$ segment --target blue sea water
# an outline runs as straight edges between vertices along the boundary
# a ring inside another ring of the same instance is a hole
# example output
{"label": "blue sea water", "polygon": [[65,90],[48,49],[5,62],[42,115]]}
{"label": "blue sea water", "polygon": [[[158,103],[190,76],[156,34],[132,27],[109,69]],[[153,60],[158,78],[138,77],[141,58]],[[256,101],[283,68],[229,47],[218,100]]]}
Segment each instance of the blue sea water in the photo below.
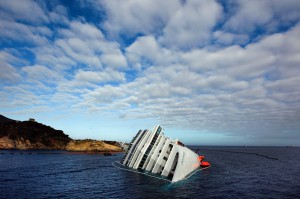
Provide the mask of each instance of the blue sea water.
{"label": "blue sea water", "polygon": [[115,198],[279,198],[300,198],[300,147],[200,147],[198,155],[205,155],[205,159],[213,165],[208,169],[198,171],[188,179],[172,184],[168,182],[140,174],[123,170],[113,166],[116,161],[120,161],[123,155],[122,153],[114,156],[106,156],[94,154],[75,154],[62,151],[22,151],[0,150],[0,198]]}

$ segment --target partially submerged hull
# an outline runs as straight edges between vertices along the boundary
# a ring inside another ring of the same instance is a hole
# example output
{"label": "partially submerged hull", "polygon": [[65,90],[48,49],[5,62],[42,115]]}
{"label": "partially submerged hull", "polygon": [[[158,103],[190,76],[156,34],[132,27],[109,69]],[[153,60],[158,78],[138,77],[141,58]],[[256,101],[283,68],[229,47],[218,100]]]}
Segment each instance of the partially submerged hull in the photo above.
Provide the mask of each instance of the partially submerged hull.
{"label": "partially submerged hull", "polygon": [[122,160],[121,159],[121,164],[130,168],[144,171],[160,175],[167,178],[172,182],[176,182],[185,178],[194,171],[200,166],[200,162],[197,154],[186,147],[182,143],[177,140],[172,141],[172,140],[164,135],[161,127],[158,125],[154,127],[153,131],[147,130],[139,130],[135,137],[134,137],[129,145],[127,150]]}

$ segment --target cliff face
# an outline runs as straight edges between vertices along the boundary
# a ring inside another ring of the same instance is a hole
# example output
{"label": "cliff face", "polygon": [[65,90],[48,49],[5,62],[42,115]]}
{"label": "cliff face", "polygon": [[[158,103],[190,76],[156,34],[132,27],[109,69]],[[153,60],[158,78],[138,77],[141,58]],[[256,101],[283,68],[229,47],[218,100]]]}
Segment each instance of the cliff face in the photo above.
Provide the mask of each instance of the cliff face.
{"label": "cliff face", "polygon": [[52,149],[59,150],[82,151],[91,151],[112,152],[116,152],[123,151],[119,143],[114,141],[107,141],[85,140],[73,140],[61,130],[56,130],[49,126],[33,121],[23,121],[23,122],[12,120],[1,115],[0,116],[0,149]]}
{"label": "cliff face", "polygon": [[5,117],[1,115],[0,116],[0,125],[2,125],[6,123],[12,122],[16,122],[16,121]]}
{"label": "cliff face", "polygon": [[0,124],[0,148],[11,149],[65,149],[67,144],[71,139],[68,135],[64,134],[62,130],[56,130],[49,126],[44,125],[40,123],[27,121],[21,122],[12,120],[7,122]]}
{"label": "cliff face", "polygon": [[106,143],[105,141],[101,141],[86,139],[88,140],[72,140],[67,144],[66,149],[72,151],[93,151],[110,152],[118,152],[122,151],[122,149],[121,147]]}

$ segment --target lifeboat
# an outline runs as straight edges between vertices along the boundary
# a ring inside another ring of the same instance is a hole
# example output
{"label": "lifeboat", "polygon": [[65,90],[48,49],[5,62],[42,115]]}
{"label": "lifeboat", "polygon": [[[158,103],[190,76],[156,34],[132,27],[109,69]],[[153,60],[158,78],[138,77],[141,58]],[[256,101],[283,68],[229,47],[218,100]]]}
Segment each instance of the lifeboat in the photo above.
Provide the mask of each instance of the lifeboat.
{"label": "lifeboat", "polygon": [[206,168],[211,166],[209,162],[203,161],[204,160],[204,156],[198,156],[198,160],[200,163],[200,167],[202,168]]}

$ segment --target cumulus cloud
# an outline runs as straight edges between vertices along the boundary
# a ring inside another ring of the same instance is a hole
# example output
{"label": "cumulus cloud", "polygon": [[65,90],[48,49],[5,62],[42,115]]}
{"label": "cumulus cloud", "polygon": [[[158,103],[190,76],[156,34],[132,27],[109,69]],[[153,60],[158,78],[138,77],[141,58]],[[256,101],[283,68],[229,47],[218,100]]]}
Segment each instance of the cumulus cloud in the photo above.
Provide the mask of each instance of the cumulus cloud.
{"label": "cumulus cloud", "polygon": [[126,69],[127,67],[127,61],[125,57],[122,52],[118,49],[116,49],[115,52],[111,52],[107,53],[101,55],[100,60],[101,58],[102,63],[108,67],[119,69]]}
{"label": "cumulus cloud", "polygon": [[77,37],[81,38],[83,37],[87,39],[103,39],[103,35],[101,31],[93,25],[91,24],[86,23],[78,21],[73,21],[69,24],[70,26],[70,31],[66,30],[62,30],[62,34],[68,37]]}
{"label": "cumulus cloud", "polygon": [[59,28],[57,37],[47,45],[39,46],[33,49],[37,60],[42,64],[54,68],[59,71],[63,71],[71,69],[76,69],[80,64],[80,66],[90,70],[107,68],[122,69],[127,69],[127,61],[121,51],[118,43],[106,40],[103,35],[101,30],[89,23],[78,21],[70,21],[67,28]]}
{"label": "cumulus cloud", "polygon": [[147,65],[152,64],[156,65],[157,64],[161,65],[166,64],[176,63],[177,59],[176,56],[176,52],[171,51],[167,48],[163,48],[158,42],[155,37],[151,35],[152,36],[145,36],[137,38],[136,41],[126,48],[126,56],[129,61],[133,67],[139,69],[143,67],[145,68]]}
{"label": "cumulus cloud", "polygon": [[214,32],[212,36],[213,40],[214,38],[218,44],[224,45],[226,46],[234,44],[239,45],[244,45],[248,43],[249,41],[249,36],[246,34],[235,34],[218,30],[219,31]]}
{"label": "cumulus cloud", "polygon": [[283,27],[285,28],[300,19],[299,8],[298,2],[294,0],[290,0],[283,2],[279,0],[271,1],[273,0],[263,0],[261,1],[257,0],[252,1],[236,1],[237,7],[232,7],[231,13],[231,17],[225,22],[224,27],[225,29],[234,33],[252,33],[256,30],[264,31],[272,33],[276,32],[279,28]]}
{"label": "cumulus cloud", "polygon": [[41,65],[34,65],[32,66],[26,66],[22,68],[22,72],[23,70],[26,74],[29,81],[33,80],[36,81],[48,82],[52,83],[56,83],[61,80],[62,80],[62,76],[57,73],[57,72],[46,67]]}
{"label": "cumulus cloud", "polygon": [[[259,42],[249,45],[244,48],[238,46],[228,47],[214,51],[203,49],[194,50],[187,52],[181,52],[169,50],[170,54],[180,55],[177,59],[177,64],[172,63],[160,65],[151,65],[142,72],[142,76],[127,84],[123,84],[120,91],[120,87],[110,87],[112,93],[121,93],[111,96],[106,94],[105,101],[113,102],[110,107],[113,111],[115,102],[126,102],[130,105],[118,109],[123,118],[156,118],[164,124],[172,126],[192,126],[199,129],[207,129],[211,131],[221,131],[235,135],[242,131],[248,136],[257,136],[264,131],[274,135],[280,135],[281,131],[295,125],[291,116],[299,118],[295,110],[285,104],[290,100],[284,100],[284,95],[287,99],[300,93],[296,85],[299,81],[299,70],[294,73],[293,77],[285,80],[280,71],[285,70],[287,66],[282,64],[288,57],[284,56],[285,52],[295,48],[296,44],[287,45],[286,42],[297,38],[295,31],[299,28],[295,28],[288,32],[269,36]],[[126,50],[130,59],[132,53],[136,52],[138,59],[137,63],[146,58],[152,64],[157,57],[155,52],[160,52],[164,49],[156,43],[154,37],[139,38],[136,43]],[[145,45],[149,51],[137,50],[135,45],[142,41],[139,39],[145,39]],[[275,42],[273,37],[285,40]],[[284,124],[283,118],[292,119]],[[276,125],[269,125],[268,121],[276,122]],[[285,51],[279,51],[284,47]],[[296,103],[298,98],[292,102]],[[151,48],[155,49],[152,53]]]}
{"label": "cumulus cloud", "polygon": [[69,57],[77,62],[84,64],[91,67],[102,67],[101,61],[98,56],[95,56],[94,52],[90,48],[87,44],[87,43],[77,38],[71,38],[69,39],[59,39],[54,43],[60,48],[61,48],[64,53]]}
{"label": "cumulus cloud", "polygon": [[[95,113],[124,120],[145,120],[159,123],[164,126],[177,128],[182,127],[196,131],[236,137],[244,137],[253,141],[266,137],[276,139],[282,137],[282,132],[286,132],[292,138],[300,128],[299,124],[300,91],[297,87],[300,83],[299,57],[300,48],[297,42],[300,35],[298,4],[291,0],[286,2],[265,0],[244,2],[240,1],[223,2],[217,1],[197,1],[193,0],[181,1],[116,1],[96,1],[92,9],[88,3],[86,9],[91,9],[95,12],[101,11],[101,18],[90,19],[81,13],[76,17],[70,17],[69,8],[54,4],[48,8],[34,1],[23,1],[18,8],[14,1],[0,3],[0,40],[4,42],[0,52],[0,80],[4,86],[0,88],[1,107],[20,108],[19,113],[27,109],[32,111],[43,112],[49,107],[54,111],[89,113]],[[20,12],[32,7],[41,18],[37,20],[25,15],[24,19],[19,18]],[[31,107],[34,100],[35,108]]]}
{"label": "cumulus cloud", "polygon": [[64,6],[58,5],[59,6],[54,6],[56,7],[52,10],[54,11],[49,12],[49,18],[52,23],[61,24],[69,24],[69,19],[67,18],[68,14],[68,12],[66,8]]}
{"label": "cumulus cloud", "polygon": [[99,72],[93,71],[83,71],[81,70],[76,73],[75,78],[78,81],[85,81],[94,83],[98,83],[113,82],[121,82],[125,81],[125,77],[124,73],[123,73],[109,69],[107,69],[107,70]]}
{"label": "cumulus cloud", "polygon": [[17,57],[8,52],[4,51],[0,51],[0,63],[1,61],[0,68],[0,78],[2,82],[10,83],[14,83],[19,81],[21,79],[21,75],[19,74],[17,70],[13,65],[16,64],[24,62]]}
{"label": "cumulus cloud", "polygon": [[16,69],[12,66],[8,64],[4,63],[2,63],[0,69],[0,79],[5,82],[7,81],[10,82],[15,82],[19,80],[21,76],[18,73]]}
{"label": "cumulus cloud", "polygon": [[37,27],[29,25],[25,25],[21,23],[13,21],[6,20],[0,18],[0,25],[1,33],[0,31],[1,40],[4,44],[7,40],[11,40],[37,45],[42,45],[47,43],[48,41],[47,37],[51,36],[52,32],[49,28],[45,27]]}
{"label": "cumulus cloud", "polygon": [[124,1],[120,0],[114,1],[106,0],[108,1],[100,1],[99,6],[101,10],[104,5],[105,11],[109,20],[104,22],[104,28],[109,32],[112,37],[118,37],[119,34],[132,37],[140,33],[145,34],[160,34],[161,30],[168,22],[173,15],[181,6],[180,1],[176,0],[176,1],[171,0],[159,1],[160,0],[144,1],[137,0],[129,1]]}
{"label": "cumulus cloud", "polygon": [[53,45],[51,43],[47,43],[49,44],[41,46],[32,49],[32,50],[35,54],[37,63],[50,67],[56,70],[57,71],[63,71],[71,69],[72,67],[77,65],[77,63],[73,59],[66,55],[62,49],[59,46]]}
{"label": "cumulus cloud", "polygon": [[273,15],[271,6],[270,6],[268,1],[259,1],[255,0],[253,1],[237,1],[238,5],[238,8],[236,13],[226,22],[225,27],[227,27],[231,30],[235,32],[240,32],[242,33],[252,31],[258,26],[260,26],[264,25],[270,21],[272,19]]}
{"label": "cumulus cloud", "polygon": [[45,12],[35,1],[27,0],[21,1],[15,0],[11,0],[9,1],[0,1],[0,8],[1,8],[0,12],[2,12],[2,15],[5,15],[5,17],[12,17],[17,20],[22,21],[38,24],[47,22],[49,21],[47,16]]}
{"label": "cumulus cloud", "polygon": [[185,1],[185,3],[175,14],[170,20],[164,29],[164,34],[161,38],[163,44],[172,47],[176,47],[188,49],[195,47],[200,47],[208,43],[212,28],[216,25],[217,21],[222,15],[222,8],[218,3],[214,1],[191,0],[189,1]]}
{"label": "cumulus cloud", "polygon": [[[101,6],[105,6],[109,20],[105,21],[104,24],[105,29],[114,37],[125,35],[125,36],[133,37],[139,34],[160,36],[160,42],[170,47],[178,47],[189,48],[201,46],[207,43],[210,36],[210,32],[222,14],[222,8],[216,1],[198,1],[190,0],[188,1],[132,1],[128,2],[120,1],[107,1],[101,2]],[[121,9],[114,9],[118,7]]]}

